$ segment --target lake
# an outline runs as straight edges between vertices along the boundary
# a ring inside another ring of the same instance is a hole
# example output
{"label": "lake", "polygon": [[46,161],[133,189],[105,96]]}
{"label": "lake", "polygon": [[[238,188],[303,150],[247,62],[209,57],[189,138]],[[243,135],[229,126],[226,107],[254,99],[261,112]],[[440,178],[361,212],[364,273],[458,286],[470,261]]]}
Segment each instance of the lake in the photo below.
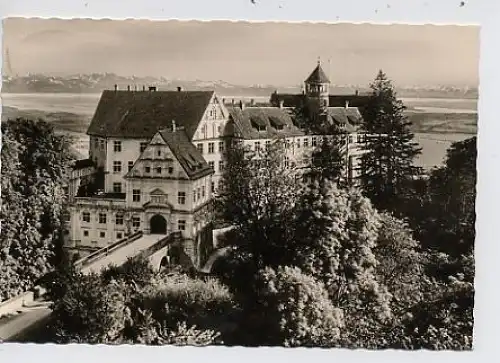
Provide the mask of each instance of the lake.
{"label": "lake", "polygon": [[[2,104],[22,110],[38,110],[46,112],[67,112],[87,116],[89,121],[97,106],[100,95],[96,93],[88,94],[42,93],[34,94],[2,94]],[[426,168],[430,168],[439,165],[443,162],[447,149],[452,142],[463,140],[472,136],[472,134],[450,132],[452,133],[416,133],[415,137],[423,149],[422,155],[418,158],[417,163]],[[442,113],[446,114],[463,113],[477,113],[477,100],[465,99],[416,98],[402,99],[406,106],[419,113]],[[75,147],[85,158],[88,154],[88,138],[85,134],[74,132],[68,132],[77,139]],[[266,97],[255,97],[255,101],[266,101]],[[234,96],[219,95],[228,99]]]}

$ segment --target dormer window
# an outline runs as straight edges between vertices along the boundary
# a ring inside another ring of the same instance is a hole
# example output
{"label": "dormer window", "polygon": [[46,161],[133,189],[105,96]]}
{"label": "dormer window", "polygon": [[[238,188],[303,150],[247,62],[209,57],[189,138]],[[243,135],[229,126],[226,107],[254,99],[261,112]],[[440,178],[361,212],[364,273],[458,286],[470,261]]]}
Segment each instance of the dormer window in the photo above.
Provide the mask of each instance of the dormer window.
{"label": "dormer window", "polygon": [[266,126],[267,126],[266,122],[262,118],[256,117],[251,117],[250,122],[251,120],[252,127],[256,129],[256,130],[260,132],[262,131],[266,131]]}
{"label": "dormer window", "polygon": [[269,117],[270,124],[277,130],[283,130],[285,125],[286,125],[286,122],[280,118],[278,117],[273,116]]}

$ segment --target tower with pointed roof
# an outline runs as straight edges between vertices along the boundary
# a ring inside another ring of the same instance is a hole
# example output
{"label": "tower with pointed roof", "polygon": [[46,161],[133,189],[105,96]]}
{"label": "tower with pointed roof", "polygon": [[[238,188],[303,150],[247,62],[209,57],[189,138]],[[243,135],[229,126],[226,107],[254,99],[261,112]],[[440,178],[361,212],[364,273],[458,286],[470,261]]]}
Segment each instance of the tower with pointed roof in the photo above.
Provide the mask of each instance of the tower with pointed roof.
{"label": "tower with pointed roof", "polygon": [[321,66],[320,60],[319,59],[316,67],[306,80],[305,85],[306,102],[312,117],[319,117],[326,114],[329,106],[329,91],[330,81]]}

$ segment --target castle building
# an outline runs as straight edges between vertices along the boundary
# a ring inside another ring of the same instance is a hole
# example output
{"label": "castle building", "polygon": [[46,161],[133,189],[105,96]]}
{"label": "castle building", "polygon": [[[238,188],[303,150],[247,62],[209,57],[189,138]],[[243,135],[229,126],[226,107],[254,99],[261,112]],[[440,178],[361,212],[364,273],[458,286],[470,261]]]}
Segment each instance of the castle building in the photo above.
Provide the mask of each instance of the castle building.
{"label": "castle building", "polygon": [[[235,138],[256,150],[264,150],[275,140],[284,140],[286,147],[285,163],[291,167],[309,164],[311,153],[324,135],[310,135],[295,125],[290,114],[290,105],[284,106],[284,99],[289,101],[294,97],[272,94],[269,107],[248,107],[241,101],[237,104],[225,105],[214,91],[159,91],[153,86],[147,90],[137,91],[107,90],[103,92],[87,133],[90,137],[89,158],[75,163],[69,187],[70,216],[67,248],[80,254],[104,247],[137,231],[147,234],[168,234],[175,231],[181,231],[185,250],[195,266],[201,265],[200,252],[203,248],[203,236],[211,232],[212,200],[220,185],[224,166],[224,150]],[[319,63],[306,81],[305,94],[294,96],[295,102],[307,102],[312,117],[326,117],[328,121],[341,123],[349,133],[344,149],[349,166],[348,177],[355,178],[357,147],[359,140],[356,131],[361,121],[361,115],[357,107],[350,107],[347,102],[342,107],[330,105],[329,81]]]}

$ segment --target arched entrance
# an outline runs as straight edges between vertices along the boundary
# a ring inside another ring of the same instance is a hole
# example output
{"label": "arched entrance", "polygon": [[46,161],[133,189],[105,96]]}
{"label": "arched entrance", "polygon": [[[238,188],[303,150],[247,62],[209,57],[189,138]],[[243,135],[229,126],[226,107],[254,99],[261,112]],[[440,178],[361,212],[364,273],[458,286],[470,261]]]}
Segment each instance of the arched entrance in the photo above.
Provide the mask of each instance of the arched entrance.
{"label": "arched entrance", "polygon": [[163,257],[160,263],[159,271],[161,272],[162,271],[167,267],[169,263],[168,262],[167,257]]}
{"label": "arched entrance", "polygon": [[157,214],[152,217],[150,221],[150,233],[153,234],[166,234],[167,232],[167,224],[166,219],[162,216]]}

